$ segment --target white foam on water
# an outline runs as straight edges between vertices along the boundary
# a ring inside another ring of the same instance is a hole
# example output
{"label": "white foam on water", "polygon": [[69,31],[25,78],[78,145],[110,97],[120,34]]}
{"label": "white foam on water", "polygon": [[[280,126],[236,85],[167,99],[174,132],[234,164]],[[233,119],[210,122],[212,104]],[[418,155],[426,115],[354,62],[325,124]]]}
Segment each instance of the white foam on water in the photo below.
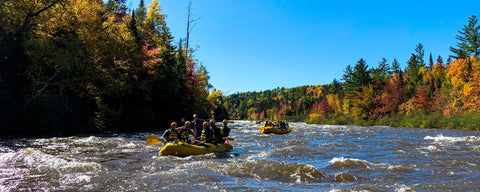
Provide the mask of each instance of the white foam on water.
{"label": "white foam on water", "polygon": [[83,174],[66,174],[68,175],[63,175],[61,180],[60,181],[61,185],[77,184],[82,183],[90,183],[91,181],[91,176],[90,176]]}
{"label": "white foam on water", "polygon": [[361,168],[361,167],[365,168],[370,169],[375,166],[376,167],[382,167],[387,168],[388,166],[388,164],[384,163],[374,163],[364,160],[363,160],[352,158],[336,157],[329,161],[330,164],[329,167],[346,168],[344,167],[353,168]]}
{"label": "white foam on water", "polygon": [[137,145],[131,142],[126,144],[122,146],[120,147],[122,148],[136,148],[137,146]]}
{"label": "white foam on water", "polygon": [[371,165],[375,164],[364,160],[363,160],[352,158],[336,157],[331,160],[328,162],[332,164],[340,162],[341,163],[345,163],[349,161],[356,162],[362,162],[368,164],[373,164]]}
{"label": "white foam on water", "polygon": [[19,167],[19,166],[37,169],[37,170],[42,171],[54,170],[59,172],[80,171],[90,171],[97,172],[101,170],[102,168],[100,164],[93,162],[79,162],[72,160],[71,161],[59,158],[42,152],[31,148],[27,148],[13,153],[7,153],[0,155],[0,166],[6,166],[12,168]]}
{"label": "white foam on water", "polygon": [[471,142],[478,141],[480,140],[479,137],[474,136],[456,137],[443,136],[441,133],[440,135],[434,136],[427,136],[423,139],[426,140],[432,140],[435,142]]}
{"label": "white foam on water", "polygon": [[241,133],[251,133],[260,132],[260,130],[256,129],[243,129],[242,128]]}
{"label": "white foam on water", "polygon": [[333,189],[328,192],[342,192],[346,191],[357,192],[370,192],[372,191],[366,190],[359,190],[347,189],[349,190],[341,189]]}
{"label": "white foam on water", "polygon": [[441,151],[441,149],[436,146],[430,145],[426,147],[423,147],[423,149],[424,149],[431,152],[437,151]]}
{"label": "white foam on water", "polygon": [[90,137],[82,139],[76,140],[79,141],[87,143],[97,143],[101,140],[99,138],[94,136],[90,136]]}
{"label": "white foam on water", "polygon": [[395,184],[395,189],[393,189],[397,192],[407,192],[412,191],[411,187],[408,186],[403,184]]}
{"label": "white foam on water", "polygon": [[252,155],[251,155],[246,158],[247,161],[253,161],[257,158],[264,158],[270,156],[271,153],[269,152],[265,152],[265,151],[260,153]]}

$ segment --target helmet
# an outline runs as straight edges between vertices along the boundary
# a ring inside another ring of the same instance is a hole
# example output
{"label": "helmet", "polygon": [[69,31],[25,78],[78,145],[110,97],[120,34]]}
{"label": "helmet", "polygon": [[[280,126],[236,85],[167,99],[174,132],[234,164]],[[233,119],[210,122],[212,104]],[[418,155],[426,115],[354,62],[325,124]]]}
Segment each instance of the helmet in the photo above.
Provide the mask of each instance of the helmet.
{"label": "helmet", "polygon": [[198,117],[198,115],[197,114],[193,114],[193,118]]}
{"label": "helmet", "polygon": [[228,123],[228,121],[229,120],[225,119],[221,122],[226,123]]}
{"label": "helmet", "polygon": [[216,123],[214,119],[212,119],[208,122],[211,123]]}
{"label": "helmet", "polygon": [[171,126],[176,125],[178,124],[176,122],[172,122],[171,125]]}
{"label": "helmet", "polygon": [[186,126],[188,124],[189,125],[192,123],[190,121],[186,121],[185,124]]}
{"label": "helmet", "polygon": [[207,125],[208,126],[209,125],[208,122],[204,122],[203,125],[203,126]]}

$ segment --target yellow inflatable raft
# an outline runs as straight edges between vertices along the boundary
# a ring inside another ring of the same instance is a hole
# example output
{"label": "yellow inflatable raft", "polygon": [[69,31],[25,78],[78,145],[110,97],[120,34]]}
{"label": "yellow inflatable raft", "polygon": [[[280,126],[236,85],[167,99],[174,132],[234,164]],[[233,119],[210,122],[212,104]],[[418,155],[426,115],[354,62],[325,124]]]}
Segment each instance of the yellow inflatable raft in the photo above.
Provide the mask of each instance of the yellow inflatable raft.
{"label": "yellow inflatable raft", "polygon": [[259,127],[259,130],[261,130],[261,133],[264,134],[274,133],[275,134],[283,134],[290,133],[292,128],[294,127],[290,127],[290,128],[286,130],[275,127],[265,127],[261,126],[263,127]]}
{"label": "yellow inflatable raft", "polygon": [[161,156],[171,155],[175,156],[184,157],[194,155],[200,155],[210,153],[216,153],[227,152],[234,148],[233,147],[233,146],[229,144],[220,144],[216,145],[207,143],[206,146],[191,145],[191,144],[186,143],[182,142],[177,142],[179,143],[168,143],[166,144],[160,149],[159,154]]}

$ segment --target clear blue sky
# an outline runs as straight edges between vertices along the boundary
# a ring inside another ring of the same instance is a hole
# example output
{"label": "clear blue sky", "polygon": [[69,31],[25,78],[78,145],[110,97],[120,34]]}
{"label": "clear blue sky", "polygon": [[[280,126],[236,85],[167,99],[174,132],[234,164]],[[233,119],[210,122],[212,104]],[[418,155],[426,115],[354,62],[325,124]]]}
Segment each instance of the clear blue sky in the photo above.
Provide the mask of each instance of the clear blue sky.
{"label": "clear blue sky", "polygon": [[[402,70],[418,42],[424,45],[427,63],[430,52],[435,60],[440,54],[445,62],[449,54],[449,47],[456,44],[455,36],[467,22],[470,15],[480,16],[480,0],[464,1],[362,1],[284,0],[192,0],[192,13],[194,18],[200,17],[191,35],[191,44],[200,46],[194,53],[196,59],[206,67],[211,77],[210,81],[214,88],[222,90],[224,94],[249,91],[259,91],[281,87],[287,88],[304,85],[321,85],[331,83],[334,78],[340,80],[346,65],[354,65],[361,57],[366,60],[369,67],[375,67],[384,56],[390,64],[394,58],[401,62]],[[167,23],[175,39],[186,38],[187,7],[190,0],[160,0],[160,4],[166,17]],[[127,6],[134,8],[138,7],[139,0],[127,0]],[[145,0],[145,5],[149,4],[152,0]]]}

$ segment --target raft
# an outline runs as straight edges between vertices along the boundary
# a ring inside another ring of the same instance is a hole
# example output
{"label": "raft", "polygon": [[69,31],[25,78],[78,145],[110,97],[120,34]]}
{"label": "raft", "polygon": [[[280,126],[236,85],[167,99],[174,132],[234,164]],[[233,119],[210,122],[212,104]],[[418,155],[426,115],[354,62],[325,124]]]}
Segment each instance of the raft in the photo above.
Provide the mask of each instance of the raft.
{"label": "raft", "polygon": [[259,130],[261,130],[261,133],[264,134],[274,133],[275,134],[283,134],[290,133],[292,128],[291,126],[289,129],[285,130],[279,128],[273,127],[265,127],[261,126],[263,127],[259,127]]}
{"label": "raft", "polygon": [[206,146],[191,145],[191,144],[186,143],[182,142],[177,142],[179,143],[168,143],[163,146],[160,150],[159,152],[159,156],[164,156],[171,155],[175,156],[184,157],[194,155],[199,155],[211,153],[218,153],[227,152],[234,148],[233,147],[233,146],[229,144],[219,144],[217,145],[206,143]]}

